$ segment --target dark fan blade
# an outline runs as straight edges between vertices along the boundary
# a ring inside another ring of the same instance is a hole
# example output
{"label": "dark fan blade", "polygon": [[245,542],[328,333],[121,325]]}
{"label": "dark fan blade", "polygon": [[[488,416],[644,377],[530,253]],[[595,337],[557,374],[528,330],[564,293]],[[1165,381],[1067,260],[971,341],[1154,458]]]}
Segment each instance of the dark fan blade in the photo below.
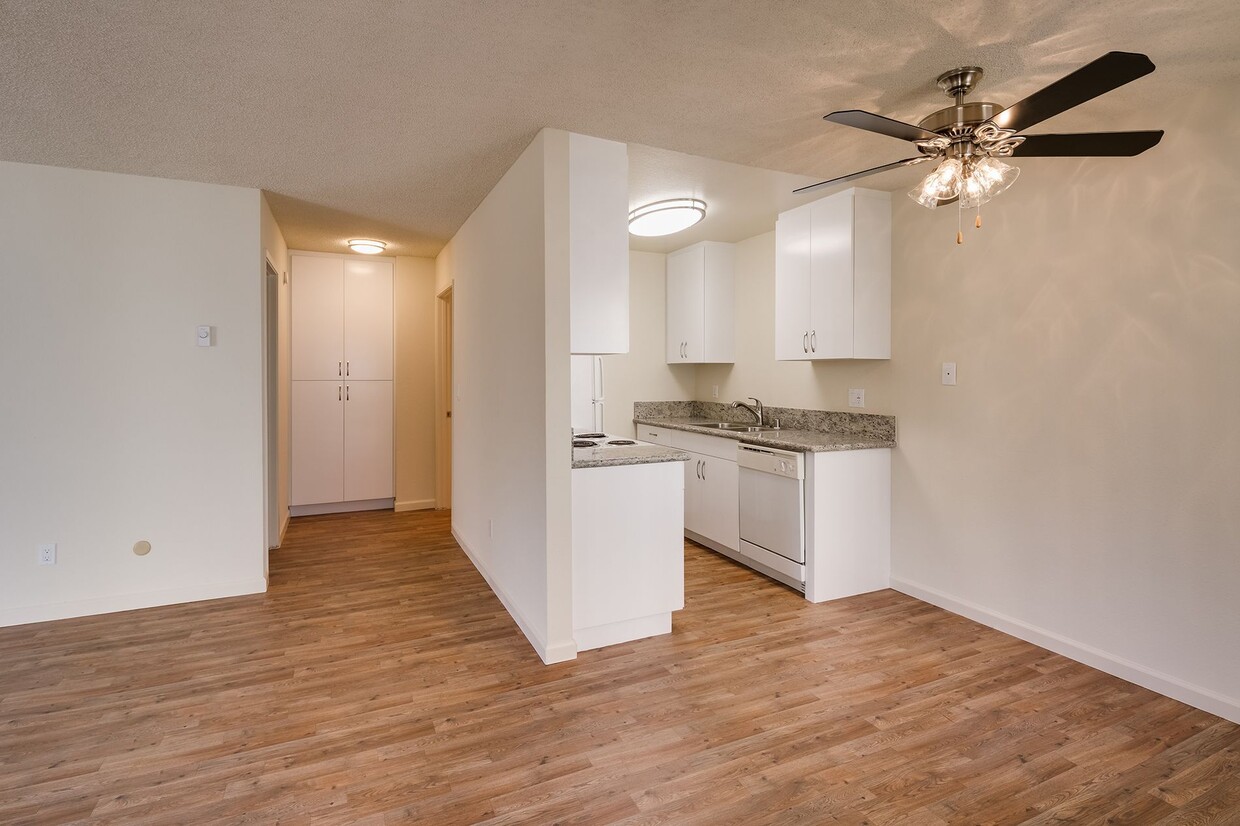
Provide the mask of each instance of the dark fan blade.
{"label": "dark fan blade", "polygon": [[1154,71],[1155,66],[1146,55],[1136,53],[1110,52],[1011,106],[991,119],[996,126],[1018,132]]}
{"label": "dark fan blade", "polygon": [[884,171],[904,166],[908,166],[930,160],[930,156],[919,156],[887,164],[803,187],[794,190],[794,194],[802,193],[833,185],[839,184]]}
{"label": "dark fan blade", "polygon": [[932,140],[940,136],[916,126],[860,110],[845,110],[830,113],[823,118],[832,122],[886,135],[907,141]]}
{"label": "dark fan blade", "polygon": [[1040,157],[1135,156],[1158,144],[1164,133],[1160,130],[1106,133],[1029,135],[1013,152],[1013,157]]}

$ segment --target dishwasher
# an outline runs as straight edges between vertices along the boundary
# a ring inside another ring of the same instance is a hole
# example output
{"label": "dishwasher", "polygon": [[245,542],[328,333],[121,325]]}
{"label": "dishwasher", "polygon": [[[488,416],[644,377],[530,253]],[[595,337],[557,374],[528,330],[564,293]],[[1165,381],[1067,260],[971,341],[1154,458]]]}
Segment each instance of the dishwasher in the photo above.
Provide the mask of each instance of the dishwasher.
{"label": "dishwasher", "polygon": [[764,575],[804,592],[805,580],[804,456],[800,453],[740,443],[737,449],[739,488],[739,561]]}

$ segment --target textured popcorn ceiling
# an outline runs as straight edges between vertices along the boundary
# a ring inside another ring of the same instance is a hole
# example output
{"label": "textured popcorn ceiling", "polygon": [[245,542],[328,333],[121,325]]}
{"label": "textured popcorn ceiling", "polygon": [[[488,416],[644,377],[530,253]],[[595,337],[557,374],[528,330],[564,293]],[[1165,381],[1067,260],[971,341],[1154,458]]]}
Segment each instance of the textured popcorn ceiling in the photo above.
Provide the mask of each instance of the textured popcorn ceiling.
{"label": "textured popcorn ceiling", "polygon": [[[1201,84],[1237,89],[1240,43],[1234,0],[1191,2],[909,2],[742,2],[671,0],[477,0],[473,2],[280,0],[188,3],[153,0],[95,2],[0,0],[0,159],[263,188],[292,247],[332,250],[350,236],[374,236],[389,240],[394,254],[433,255],[457,229],[542,126],[550,126],[642,145],[633,149],[633,203],[676,185],[720,192],[703,228],[722,240],[771,223],[770,210],[790,205],[783,188],[906,157],[907,144],[821,121],[834,108],[863,108],[913,122],[947,102],[933,85],[937,74],[959,64],[977,64],[987,71],[978,97],[1007,105],[1110,49],[1147,52],[1159,67],[1155,74],[1030,130],[1034,132],[1174,128],[1158,110],[1159,101],[1193,94]],[[865,182],[885,190],[908,187],[920,173],[901,169]],[[731,163],[788,173],[781,175],[737,171]]]}

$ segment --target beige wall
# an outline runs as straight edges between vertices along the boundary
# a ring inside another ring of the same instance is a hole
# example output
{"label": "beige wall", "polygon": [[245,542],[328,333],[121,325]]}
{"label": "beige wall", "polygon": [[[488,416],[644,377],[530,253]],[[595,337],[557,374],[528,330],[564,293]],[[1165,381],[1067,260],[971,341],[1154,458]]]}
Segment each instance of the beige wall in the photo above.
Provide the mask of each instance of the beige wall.
{"label": "beige wall", "polygon": [[636,432],[632,422],[634,401],[666,400],[689,400],[694,398],[696,368],[685,365],[667,365],[665,354],[665,254],[631,251],[629,255],[630,273],[630,298],[629,302],[630,348],[629,353],[602,356],[604,371],[604,428],[608,433],[633,436]]}
{"label": "beige wall", "polygon": [[291,354],[291,311],[288,248],[280,228],[276,222],[264,195],[261,199],[261,243],[264,255],[270,259],[278,274],[277,374],[278,392],[276,402],[278,409],[277,454],[277,534],[282,538],[289,521],[290,460],[291,394],[290,376]]}
{"label": "beige wall", "polygon": [[394,287],[395,353],[394,366],[396,511],[435,507],[435,373],[436,271],[434,258],[396,257]]}
{"label": "beige wall", "polygon": [[[0,440],[0,626],[263,591],[265,557],[261,337],[261,198],[258,190],[0,162],[0,365],[6,380],[0,410],[6,436]],[[55,566],[36,565],[39,544],[58,543]],[[196,326],[214,326],[215,346],[196,347]],[[141,558],[131,551],[138,540],[149,540],[153,551]]]}
{"label": "beige wall", "polygon": [[[1230,97],[1204,93],[1152,122],[1169,128],[1162,145],[1135,159],[1021,161],[1022,175],[1010,191],[983,210],[984,229],[965,228],[966,244],[955,247],[956,215],[951,209],[930,213],[902,196],[894,207],[893,384],[901,438],[894,465],[893,573],[899,583],[941,601],[1011,623],[1010,629],[1220,713],[1240,716],[1240,294],[1240,172],[1230,137],[1240,132],[1240,120]],[[958,362],[959,386],[940,385],[940,362]]]}

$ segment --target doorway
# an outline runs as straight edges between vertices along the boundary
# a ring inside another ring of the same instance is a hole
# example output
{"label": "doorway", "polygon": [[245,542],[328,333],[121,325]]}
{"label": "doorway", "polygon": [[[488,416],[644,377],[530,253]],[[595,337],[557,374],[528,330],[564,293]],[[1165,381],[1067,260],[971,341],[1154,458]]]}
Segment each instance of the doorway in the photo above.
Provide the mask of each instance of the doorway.
{"label": "doorway", "polygon": [[[268,551],[280,546],[279,482],[279,372],[278,368],[279,350],[278,342],[279,320],[279,274],[269,258],[265,256],[265,267],[263,301],[263,320],[264,430],[265,525]],[[268,558],[264,554],[264,578],[268,571]]]}
{"label": "doorway", "polygon": [[452,429],[453,386],[452,377],[453,353],[453,289],[450,285],[438,295],[437,309],[436,416],[436,509],[447,509],[451,507]]}

